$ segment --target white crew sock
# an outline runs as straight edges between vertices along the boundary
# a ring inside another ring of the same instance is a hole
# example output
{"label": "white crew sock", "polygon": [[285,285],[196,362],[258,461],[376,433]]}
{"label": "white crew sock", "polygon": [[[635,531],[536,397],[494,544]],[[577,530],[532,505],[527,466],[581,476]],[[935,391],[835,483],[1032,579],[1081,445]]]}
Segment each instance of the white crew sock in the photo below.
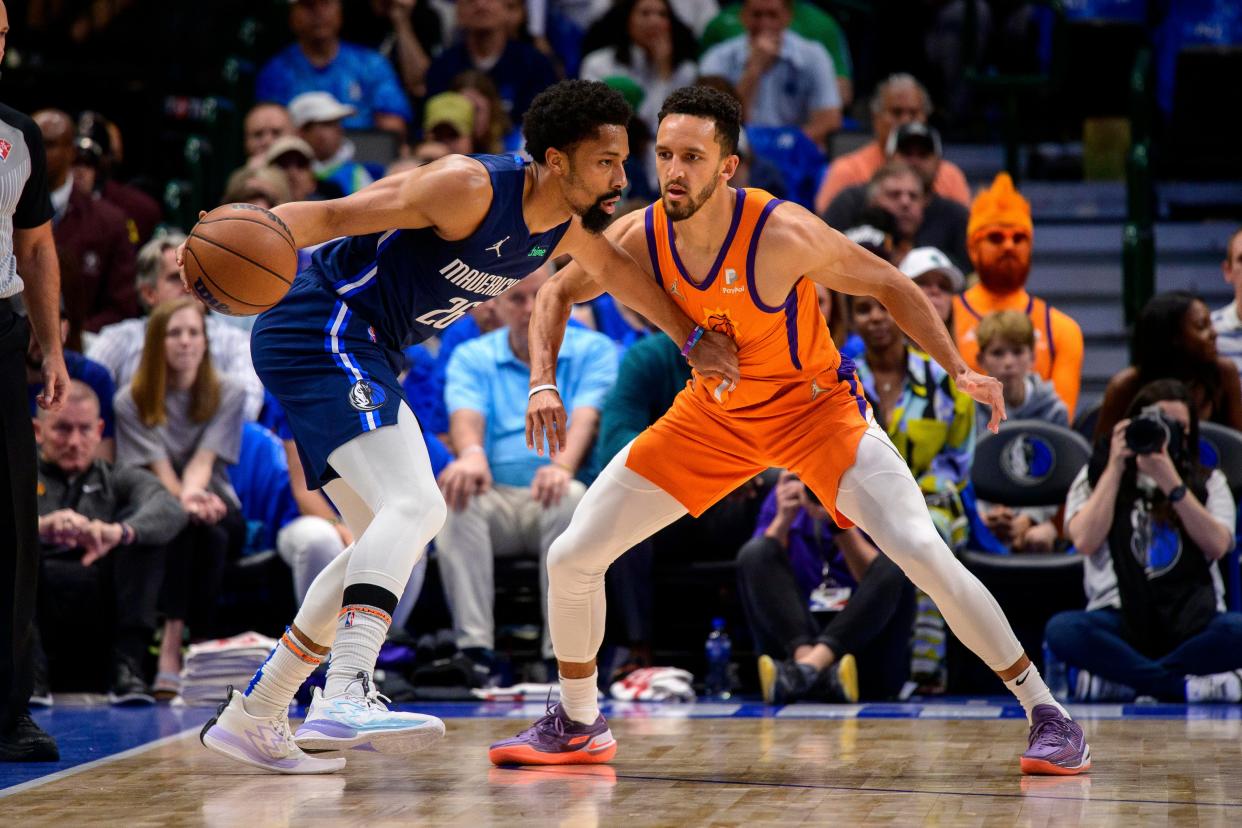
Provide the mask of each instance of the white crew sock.
{"label": "white crew sock", "polygon": [[1042,704],[1047,704],[1056,707],[1066,719],[1071,718],[1066,710],[1052,695],[1035,665],[1032,663],[1018,676],[1003,683],[1012,692],[1022,705],[1027,716],[1029,724],[1032,720],[1032,712],[1035,706]]}
{"label": "white crew sock", "polygon": [[272,717],[286,711],[300,686],[322,661],[322,657],[309,649],[291,630],[287,628],[280,641],[254,676],[244,695],[244,707],[250,715],[258,717]]}
{"label": "white crew sock", "polygon": [[560,676],[561,704],[566,716],[572,720],[587,725],[594,724],[599,714],[597,690],[598,675],[596,670],[589,677],[574,679]]}
{"label": "white crew sock", "polygon": [[372,677],[379,652],[391,625],[391,618],[389,614],[373,606],[358,604],[351,604],[343,607],[338,617],[338,629],[332,649],[324,695],[329,698],[343,693],[360,672]]}

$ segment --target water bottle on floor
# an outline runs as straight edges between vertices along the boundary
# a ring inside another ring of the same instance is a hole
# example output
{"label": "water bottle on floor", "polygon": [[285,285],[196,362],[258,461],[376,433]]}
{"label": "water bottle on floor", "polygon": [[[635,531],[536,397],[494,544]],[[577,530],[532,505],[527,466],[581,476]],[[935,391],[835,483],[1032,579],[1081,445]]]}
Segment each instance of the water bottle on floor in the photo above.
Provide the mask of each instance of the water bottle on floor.
{"label": "water bottle on floor", "polygon": [[725,622],[723,618],[714,618],[712,622],[713,629],[707,638],[705,646],[707,669],[705,685],[705,697],[709,699],[727,699],[731,697],[732,685],[730,675],[731,641],[725,629]]}

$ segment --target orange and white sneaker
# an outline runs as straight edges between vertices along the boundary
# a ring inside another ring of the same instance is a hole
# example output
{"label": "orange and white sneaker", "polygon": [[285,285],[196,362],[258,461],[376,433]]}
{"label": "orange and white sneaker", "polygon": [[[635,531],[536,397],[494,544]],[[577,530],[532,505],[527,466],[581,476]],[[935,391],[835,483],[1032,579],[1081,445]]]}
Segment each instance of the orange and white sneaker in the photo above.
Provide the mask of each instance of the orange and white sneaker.
{"label": "orange and white sneaker", "polygon": [[588,725],[572,720],[565,714],[561,704],[557,703],[529,728],[514,737],[493,744],[489,751],[489,759],[496,765],[554,765],[607,763],[615,756],[617,745],[602,714],[598,715],[594,723]]}

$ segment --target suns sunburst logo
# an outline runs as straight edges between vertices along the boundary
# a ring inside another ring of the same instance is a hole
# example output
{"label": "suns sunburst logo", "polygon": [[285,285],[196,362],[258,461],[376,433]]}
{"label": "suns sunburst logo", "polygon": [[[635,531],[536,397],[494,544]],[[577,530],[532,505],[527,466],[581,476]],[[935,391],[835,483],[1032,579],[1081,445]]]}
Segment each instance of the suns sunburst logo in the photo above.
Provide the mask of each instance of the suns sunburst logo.
{"label": "suns sunburst logo", "polygon": [[738,333],[736,324],[727,309],[704,309],[704,329],[724,334],[735,339]]}

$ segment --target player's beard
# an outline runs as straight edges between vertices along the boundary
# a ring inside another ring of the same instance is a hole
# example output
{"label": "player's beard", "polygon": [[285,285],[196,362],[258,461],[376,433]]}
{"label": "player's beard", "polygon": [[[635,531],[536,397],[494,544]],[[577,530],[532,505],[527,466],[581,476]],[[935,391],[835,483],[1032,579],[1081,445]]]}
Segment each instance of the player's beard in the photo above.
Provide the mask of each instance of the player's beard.
{"label": "player's beard", "polygon": [[602,233],[613,219],[613,215],[605,211],[602,206],[604,202],[622,196],[622,191],[618,189],[609,192],[597,198],[593,204],[584,211],[580,213],[581,223],[584,229],[591,233],[596,234]]}
{"label": "player's beard", "polygon": [[667,190],[666,186],[662,195],[665,212],[669,219],[675,222],[687,220],[699,210],[714,193],[719,184],[719,177],[714,176],[710,182],[701,189],[697,195],[691,196],[687,192],[687,197],[678,204],[669,202],[666,196]]}

